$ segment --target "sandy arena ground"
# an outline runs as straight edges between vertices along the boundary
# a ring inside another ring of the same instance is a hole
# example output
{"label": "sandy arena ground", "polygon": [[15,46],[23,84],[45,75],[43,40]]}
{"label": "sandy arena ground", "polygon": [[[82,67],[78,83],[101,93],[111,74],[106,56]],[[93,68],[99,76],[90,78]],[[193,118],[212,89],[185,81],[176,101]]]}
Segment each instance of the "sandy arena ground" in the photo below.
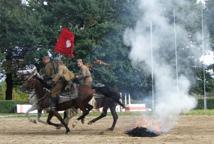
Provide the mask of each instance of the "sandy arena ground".
{"label": "sandy arena ground", "polygon": [[[64,144],[103,144],[122,144],[126,143],[137,144],[214,144],[214,116],[182,116],[178,122],[175,128],[170,131],[169,133],[160,135],[161,136],[151,138],[133,137],[128,136],[123,132],[134,127],[135,125],[135,120],[140,118],[140,116],[120,116],[116,128],[114,132],[104,130],[111,125],[112,120],[110,116],[105,118],[92,125],[82,124],[78,123],[78,124],[69,134],[65,135],[64,133],[64,129],[57,130],[53,127],[47,125],[30,123],[27,119],[23,118],[0,118],[0,144]],[[86,121],[93,118],[89,116]]]}

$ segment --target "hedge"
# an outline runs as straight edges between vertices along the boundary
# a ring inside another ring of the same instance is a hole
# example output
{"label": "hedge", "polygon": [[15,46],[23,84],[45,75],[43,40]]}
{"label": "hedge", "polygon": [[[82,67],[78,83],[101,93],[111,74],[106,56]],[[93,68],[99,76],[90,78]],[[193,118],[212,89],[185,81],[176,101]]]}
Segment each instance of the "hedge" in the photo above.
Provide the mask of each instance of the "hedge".
{"label": "hedge", "polygon": [[[6,100],[0,100],[0,113],[15,113],[16,111],[16,105],[18,104],[22,104],[27,103],[22,101]],[[214,109],[214,99],[207,99],[207,108],[210,109]],[[204,107],[204,103],[203,99],[198,99],[198,104],[196,108],[194,109],[203,109]]]}
{"label": "hedge", "polygon": [[[209,98],[208,100],[207,98],[207,108],[210,109],[214,109],[214,99],[213,98]],[[198,104],[196,108],[197,109],[203,109],[204,107],[204,100],[202,99],[198,99]]]}
{"label": "hedge", "polygon": [[16,111],[16,105],[18,104],[22,104],[25,103],[20,101],[6,100],[0,100],[0,113],[15,113]]}

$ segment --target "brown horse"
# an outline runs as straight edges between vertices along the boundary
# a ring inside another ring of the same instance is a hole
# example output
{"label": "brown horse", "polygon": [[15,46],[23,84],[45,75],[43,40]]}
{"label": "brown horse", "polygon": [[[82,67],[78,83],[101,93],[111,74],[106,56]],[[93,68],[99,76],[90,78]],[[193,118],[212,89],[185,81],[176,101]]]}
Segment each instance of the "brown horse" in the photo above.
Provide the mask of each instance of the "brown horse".
{"label": "brown horse", "polygon": [[[79,90],[78,97],[75,99],[64,102],[59,104],[57,110],[60,111],[66,110],[70,108],[80,109],[83,113],[82,114],[77,120],[81,120],[83,124],[85,116],[89,114],[90,110],[94,107],[89,104],[89,102],[93,96],[95,91],[103,95],[105,97],[99,98],[98,105],[98,107],[103,107],[103,111],[101,115],[98,117],[90,121],[89,124],[91,124],[100,119],[106,116],[108,107],[110,109],[113,117],[113,122],[111,128],[109,128],[109,130],[113,130],[117,121],[118,117],[115,108],[116,110],[116,105],[118,104],[124,108],[126,107],[120,102],[120,96],[119,92],[118,92],[113,89],[106,86],[102,87],[93,87],[93,90],[89,87],[85,86],[80,86],[78,90]],[[46,89],[47,85],[40,77],[35,68],[33,71],[27,72],[28,76],[30,74],[25,81],[22,87],[29,90],[33,88],[35,92],[37,97],[38,103],[37,101],[38,119],[39,120],[41,113],[43,109],[49,108],[49,101],[50,103],[49,94],[49,90]],[[58,112],[49,111],[48,120],[47,118],[47,123],[56,127],[56,128],[60,128],[63,125],[66,129],[66,133],[70,131],[68,127],[67,128],[68,123],[65,123],[65,120],[68,119],[68,114],[64,113],[64,119],[59,115]],[[50,121],[53,116],[55,116],[60,120],[61,124],[55,124]],[[23,78],[23,72],[20,72],[18,75]]]}
{"label": "brown horse", "polygon": [[[78,91],[79,91],[78,96],[77,98],[61,103],[58,104],[57,109],[58,110],[56,111],[53,111],[49,110],[48,112],[49,114],[47,119],[47,123],[56,127],[60,127],[62,125],[65,127],[67,134],[70,130],[67,125],[64,121],[64,120],[58,112],[57,111],[59,111],[64,111],[70,108],[75,107],[77,110],[78,108],[83,111],[82,115],[76,120],[81,120],[83,121],[86,115],[89,114],[90,110],[92,110],[93,106],[90,105],[89,102],[92,99],[94,91],[93,89],[87,86],[79,86]],[[40,112],[43,110],[41,109],[45,109],[49,108],[50,102],[49,92],[47,89],[46,90],[42,81],[37,75],[37,73],[33,72],[27,79],[21,87],[27,90],[31,90],[34,89],[38,100],[38,111]],[[56,116],[61,123],[61,124],[58,124],[51,122],[51,120],[53,116]]]}

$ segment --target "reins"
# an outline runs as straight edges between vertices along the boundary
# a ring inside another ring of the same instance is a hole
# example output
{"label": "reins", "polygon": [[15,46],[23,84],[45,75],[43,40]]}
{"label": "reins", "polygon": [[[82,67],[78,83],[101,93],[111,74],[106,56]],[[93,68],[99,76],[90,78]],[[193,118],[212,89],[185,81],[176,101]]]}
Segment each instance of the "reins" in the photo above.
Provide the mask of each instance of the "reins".
{"label": "reins", "polygon": [[[45,92],[44,96],[43,96],[37,100],[37,104],[41,103],[41,101],[45,99],[47,96],[47,92]],[[36,70],[34,70],[33,74],[29,76],[26,80],[27,81],[31,80],[34,76],[38,74]],[[43,84],[44,84],[42,81],[42,79],[36,77],[37,80]],[[48,91],[50,91],[46,88],[43,88],[43,90]],[[36,96],[36,95],[35,94],[35,96]]]}

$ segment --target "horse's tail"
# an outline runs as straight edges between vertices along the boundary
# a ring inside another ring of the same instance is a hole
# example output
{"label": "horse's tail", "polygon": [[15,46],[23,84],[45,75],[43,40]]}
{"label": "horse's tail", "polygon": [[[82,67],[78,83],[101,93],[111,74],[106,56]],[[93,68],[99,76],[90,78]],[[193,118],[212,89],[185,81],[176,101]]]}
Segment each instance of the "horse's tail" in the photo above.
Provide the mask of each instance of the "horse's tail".
{"label": "horse's tail", "polygon": [[94,87],[95,91],[102,94],[106,97],[110,98],[117,103],[122,107],[125,108],[125,106],[120,100],[120,94],[117,92],[107,87]]}
{"label": "horse's tail", "polygon": [[118,103],[121,107],[125,108],[125,105],[119,100],[113,97],[111,97],[114,101]]}
{"label": "horse's tail", "polygon": [[[110,99],[111,98],[122,107],[125,108],[125,105],[119,100],[120,98],[120,94],[116,92],[115,91],[115,95],[110,95]],[[114,96],[117,95],[117,97]]]}

